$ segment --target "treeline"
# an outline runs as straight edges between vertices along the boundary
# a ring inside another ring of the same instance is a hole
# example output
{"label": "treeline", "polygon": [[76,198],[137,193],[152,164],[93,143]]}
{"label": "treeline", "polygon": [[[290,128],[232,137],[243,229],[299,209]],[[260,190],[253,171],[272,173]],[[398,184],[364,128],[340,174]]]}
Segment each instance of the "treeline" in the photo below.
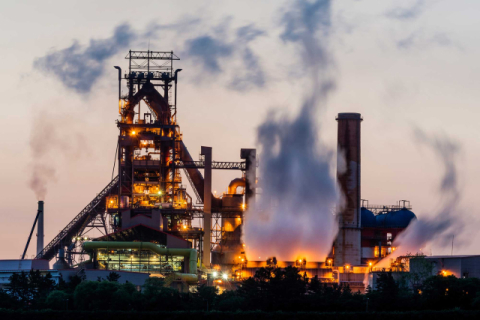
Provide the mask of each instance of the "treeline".
{"label": "treeline", "polygon": [[380,312],[460,309],[465,310],[480,310],[480,280],[475,278],[459,279],[452,276],[436,276],[427,278],[413,287],[403,280],[395,281],[391,273],[382,273],[377,280],[377,286],[375,290],[368,289],[366,294],[352,291],[348,286],[330,285],[323,284],[316,278],[308,279],[300,274],[298,268],[288,267],[284,269],[263,268],[258,270],[254,277],[244,280],[237,290],[220,293],[215,287],[199,286],[193,292],[185,293],[164,286],[163,280],[158,278],[149,278],[139,292],[132,283],[119,284],[119,274],[112,272],[107,278],[96,281],[84,281],[81,276],[73,276],[65,282],[62,278],[56,285],[50,275],[43,276],[37,271],[15,274],[10,278],[10,283],[5,290],[0,290],[0,308],[19,310],[33,310],[50,309],[64,311],[68,310],[141,311],[161,312],[170,311],[216,311],[220,312],[256,310],[266,312]]}
{"label": "treeline", "polygon": [[140,316],[142,320],[156,320],[160,319],[177,320],[191,319],[200,320],[246,320],[301,320],[322,319],[329,320],[333,319],[338,320],[382,320],[386,319],[391,320],[421,320],[425,319],[446,320],[458,319],[469,320],[477,320],[480,316],[480,311],[448,310],[450,311],[422,311],[400,312],[377,312],[373,313],[359,312],[293,312],[237,311],[233,312],[213,311],[209,312],[203,311],[167,311],[149,312],[121,311],[54,311],[50,310],[34,311],[21,311],[0,309],[0,319],[5,320],[78,320],[126,320],[139,319]]}

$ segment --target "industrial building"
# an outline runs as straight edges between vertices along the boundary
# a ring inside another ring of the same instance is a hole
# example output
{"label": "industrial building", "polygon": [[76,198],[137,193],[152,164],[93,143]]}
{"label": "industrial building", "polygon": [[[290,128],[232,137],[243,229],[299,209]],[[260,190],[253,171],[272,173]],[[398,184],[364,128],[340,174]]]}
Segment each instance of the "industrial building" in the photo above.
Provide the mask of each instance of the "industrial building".
{"label": "industrial building", "polygon": [[[395,280],[406,279],[412,279],[418,282],[428,277],[437,275],[446,277],[454,275],[457,278],[480,278],[480,255],[461,255],[431,256],[413,255],[411,256],[402,256],[397,258],[391,262],[390,267],[386,268],[371,268],[367,278],[368,284],[372,289],[376,289],[377,285],[377,280],[380,274],[385,272],[389,272]],[[408,273],[415,274],[415,277],[405,277]],[[407,283],[407,285],[414,287],[416,283]]]}
{"label": "industrial building", "polygon": [[[56,270],[73,270],[91,272],[100,270],[141,273],[168,278],[175,282],[195,284],[209,273],[213,264],[231,267],[239,263],[238,257],[244,254],[241,239],[241,228],[244,212],[255,199],[256,167],[256,149],[239,149],[240,162],[214,161],[212,147],[202,146],[199,160],[194,160],[184,142],[177,116],[177,98],[179,69],[174,69],[174,62],[180,59],[172,52],[144,51],[129,51],[126,57],[128,68],[124,73],[118,66],[119,101],[117,126],[119,131],[115,166],[118,173],[97,195],[55,238],[44,247],[43,240],[43,202],[39,202],[39,207],[25,251],[37,224],[37,261],[57,260],[52,267]],[[239,176],[230,183],[227,192],[219,196],[212,194],[212,170],[236,170]],[[188,194],[185,183],[189,183],[194,194]],[[127,89],[126,93],[122,93],[122,80]]]}
{"label": "industrial building", "polygon": [[[149,276],[166,278],[169,284],[184,289],[203,281],[207,283],[220,270],[226,276],[222,279],[234,282],[253,275],[262,266],[278,267],[295,266],[309,277],[316,276],[326,283],[347,283],[355,290],[364,290],[364,277],[371,269],[371,265],[395,250],[391,243],[416,218],[408,201],[402,200],[394,205],[371,205],[361,196],[361,115],[357,113],[339,113],[337,118],[338,126],[338,157],[345,161],[345,168],[338,169],[337,178],[346,204],[338,214],[339,232],[325,261],[278,261],[273,257],[264,261],[247,261],[241,231],[245,211],[255,206],[257,155],[255,149],[245,148],[239,150],[239,161],[214,161],[212,147],[202,146],[199,159],[193,159],[184,142],[177,115],[177,96],[180,69],[174,69],[174,62],[179,59],[174,52],[144,51],[129,51],[126,57],[128,68],[124,73],[118,66],[119,103],[118,136],[116,162],[117,175],[97,195],[66,227],[45,246],[43,242],[43,227],[44,205],[41,201],[24,253],[24,257],[34,229],[37,224],[37,255],[31,266],[41,261],[43,270],[47,261],[55,260],[52,271],[68,274],[83,272],[90,278],[99,273],[113,271],[121,273],[133,283],[140,283]],[[212,193],[212,170],[236,170],[239,174],[229,185],[226,193],[218,196]],[[122,80],[127,89],[126,94],[122,93]],[[193,194],[188,193],[186,183],[190,184]]]}

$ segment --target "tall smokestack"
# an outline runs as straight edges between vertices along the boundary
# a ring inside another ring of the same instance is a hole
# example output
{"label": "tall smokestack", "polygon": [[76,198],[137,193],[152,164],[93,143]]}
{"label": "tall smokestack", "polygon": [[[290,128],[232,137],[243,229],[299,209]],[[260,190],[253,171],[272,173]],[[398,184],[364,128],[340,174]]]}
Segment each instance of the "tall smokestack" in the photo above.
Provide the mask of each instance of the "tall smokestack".
{"label": "tall smokestack", "polygon": [[360,212],[361,190],[361,126],[362,119],[360,113],[339,113],[337,118],[338,124],[338,138],[337,163],[341,163],[343,157],[345,166],[337,165],[337,179],[344,197],[344,206],[342,210],[339,214],[339,231],[334,246],[334,263],[336,266],[353,265],[361,265],[361,216]]}
{"label": "tall smokestack", "polygon": [[37,255],[43,250],[44,246],[44,202],[42,201],[38,201],[38,209],[39,215],[38,213],[37,230]]}

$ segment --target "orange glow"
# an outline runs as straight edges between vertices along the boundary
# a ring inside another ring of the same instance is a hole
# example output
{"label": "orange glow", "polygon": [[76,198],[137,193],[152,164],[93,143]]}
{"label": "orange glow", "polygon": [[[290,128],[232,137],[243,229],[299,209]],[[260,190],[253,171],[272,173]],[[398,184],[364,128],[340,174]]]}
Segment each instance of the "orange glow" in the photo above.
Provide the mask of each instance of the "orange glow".
{"label": "orange glow", "polygon": [[302,259],[300,259],[299,262],[302,263]]}
{"label": "orange glow", "polygon": [[242,257],[241,261],[244,262],[244,259]]}
{"label": "orange glow", "polygon": [[369,262],[369,266],[372,266],[372,262]]}
{"label": "orange glow", "polygon": [[183,225],[183,229],[186,229],[188,227],[185,225]]}
{"label": "orange glow", "polygon": [[131,134],[134,135],[136,134],[136,131],[132,131]]}

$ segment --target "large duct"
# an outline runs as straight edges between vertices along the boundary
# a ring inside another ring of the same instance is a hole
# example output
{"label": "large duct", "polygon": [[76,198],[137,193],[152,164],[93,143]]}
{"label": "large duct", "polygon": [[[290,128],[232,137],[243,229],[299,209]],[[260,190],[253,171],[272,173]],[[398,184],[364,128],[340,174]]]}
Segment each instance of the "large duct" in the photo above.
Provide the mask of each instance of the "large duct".
{"label": "large duct", "polygon": [[[203,203],[204,199],[204,180],[201,172],[196,168],[187,168],[186,170],[192,181],[196,190],[200,197]],[[181,153],[180,151],[181,160],[184,162],[193,162],[193,159],[190,154],[183,141],[180,141],[180,145]]]}
{"label": "large duct", "polygon": [[44,247],[44,202],[39,200],[38,205],[38,211],[37,232],[37,255],[41,253]]}
{"label": "large duct", "polygon": [[361,188],[360,184],[361,180],[361,125],[362,119],[360,113],[339,113],[337,118],[338,124],[337,175],[338,180],[344,199],[344,205],[338,217],[339,227],[337,238],[334,245],[334,264],[337,266],[350,265],[361,265],[361,213],[360,209],[361,193]]}
{"label": "large duct", "polygon": [[[245,185],[246,183],[244,178],[234,178],[230,183],[228,187],[228,194],[237,194],[237,189],[238,187],[242,187],[245,188]],[[245,193],[245,190],[243,190],[243,193]]]}

